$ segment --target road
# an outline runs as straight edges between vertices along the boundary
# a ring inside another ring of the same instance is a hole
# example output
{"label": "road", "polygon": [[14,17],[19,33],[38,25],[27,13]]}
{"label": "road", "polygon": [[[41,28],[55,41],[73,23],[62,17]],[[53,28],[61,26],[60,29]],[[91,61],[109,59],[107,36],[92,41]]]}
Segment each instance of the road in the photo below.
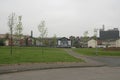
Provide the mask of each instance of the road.
{"label": "road", "polygon": [[96,57],[88,57],[88,58],[93,60],[96,61],[104,63],[108,66],[120,67],[120,57],[118,56],[119,57],[115,56],[117,57],[107,56],[100,56]]}
{"label": "road", "polygon": [[20,72],[16,73],[2,74],[0,76],[0,80],[120,80],[120,67],[90,67],[86,68],[68,68],[56,69],[40,70],[32,71]]}

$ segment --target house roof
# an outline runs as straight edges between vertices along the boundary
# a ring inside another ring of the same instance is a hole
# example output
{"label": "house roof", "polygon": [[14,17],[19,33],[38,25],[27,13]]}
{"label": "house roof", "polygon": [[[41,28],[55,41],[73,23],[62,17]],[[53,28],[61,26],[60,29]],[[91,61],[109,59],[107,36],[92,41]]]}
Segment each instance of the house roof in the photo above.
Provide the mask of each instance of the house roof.
{"label": "house roof", "polygon": [[0,34],[0,38],[5,38],[5,34]]}
{"label": "house roof", "polygon": [[58,39],[59,40],[71,40],[65,37],[63,37]]}

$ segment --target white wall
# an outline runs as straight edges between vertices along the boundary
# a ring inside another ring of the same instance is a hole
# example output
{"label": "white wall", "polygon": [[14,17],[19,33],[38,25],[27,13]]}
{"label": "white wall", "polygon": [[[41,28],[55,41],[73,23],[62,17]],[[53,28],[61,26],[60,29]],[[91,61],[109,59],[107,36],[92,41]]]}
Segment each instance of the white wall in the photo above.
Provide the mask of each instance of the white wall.
{"label": "white wall", "polygon": [[68,45],[71,46],[71,41],[68,41]]}
{"label": "white wall", "polygon": [[58,45],[61,45],[61,41],[59,39],[58,41]]}
{"label": "white wall", "polygon": [[95,48],[96,46],[99,47],[104,47],[108,45],[108,47],[120,47],[120,39],[119,39],[115,41],[108,41],[110,42],[106,41],[104,41],[103,40],[102,45],[97,45],[97,41],[93,39],[92,39],[88,41],[88,47],[90,47]]}
{"label": "white wall", "polygon": [[117,40],[116,41],[116,47],[120,47],[120,39],[119,39]]}
{"label": "white wall", "polygon": [[92,39],[88,41],[88,47],[90,47],[95,48],[97,45],[97,41],[93,39]]}
{"label": "white wall", "polygon": [[108,47],[118,47],[116,45],[116,41],[103,41],[102,44],[107,46],[108,44]]}
{"label": "white wall", "polygon": [[6,46],[9,46],[9,40],[6,40],[5,43]]}

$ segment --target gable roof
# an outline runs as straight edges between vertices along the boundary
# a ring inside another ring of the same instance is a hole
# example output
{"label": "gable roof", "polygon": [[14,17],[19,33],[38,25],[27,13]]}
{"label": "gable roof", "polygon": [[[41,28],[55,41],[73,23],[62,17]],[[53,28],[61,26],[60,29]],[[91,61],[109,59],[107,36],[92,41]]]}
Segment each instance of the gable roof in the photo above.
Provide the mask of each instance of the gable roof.
{"label": "gable roof", "polygon": [[58,39],[59,40],[71,40],[65,37],[63,37]]}

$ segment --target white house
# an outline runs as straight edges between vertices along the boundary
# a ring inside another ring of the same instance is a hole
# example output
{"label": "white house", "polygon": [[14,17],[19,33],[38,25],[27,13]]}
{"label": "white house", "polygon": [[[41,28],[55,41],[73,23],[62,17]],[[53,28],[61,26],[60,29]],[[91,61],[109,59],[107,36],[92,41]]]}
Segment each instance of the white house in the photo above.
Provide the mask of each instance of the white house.
{"label": "white house", "polygon": [[113,40],[109,41],[111,40],[107,41],[100,41],[100,42],[93,39],[92,39],[88,41],[88,47],[94,48],[97,47],[95,46],[104,48],[107,47],[120,47],[120,39],[116,40]]}
{"label": "white house", "polygon": [[119,39],[117,40],[116,41],[116,47],[120,47],[120,39]]}
{"label": "white house", "polygon": [[5,46],[9,46],[9,40],[5,40]]}
{"label": "white house", "polygon": [[88,41],[88,47],[95,48],[97,45],[97,41],[93,39],[92,39]]}

